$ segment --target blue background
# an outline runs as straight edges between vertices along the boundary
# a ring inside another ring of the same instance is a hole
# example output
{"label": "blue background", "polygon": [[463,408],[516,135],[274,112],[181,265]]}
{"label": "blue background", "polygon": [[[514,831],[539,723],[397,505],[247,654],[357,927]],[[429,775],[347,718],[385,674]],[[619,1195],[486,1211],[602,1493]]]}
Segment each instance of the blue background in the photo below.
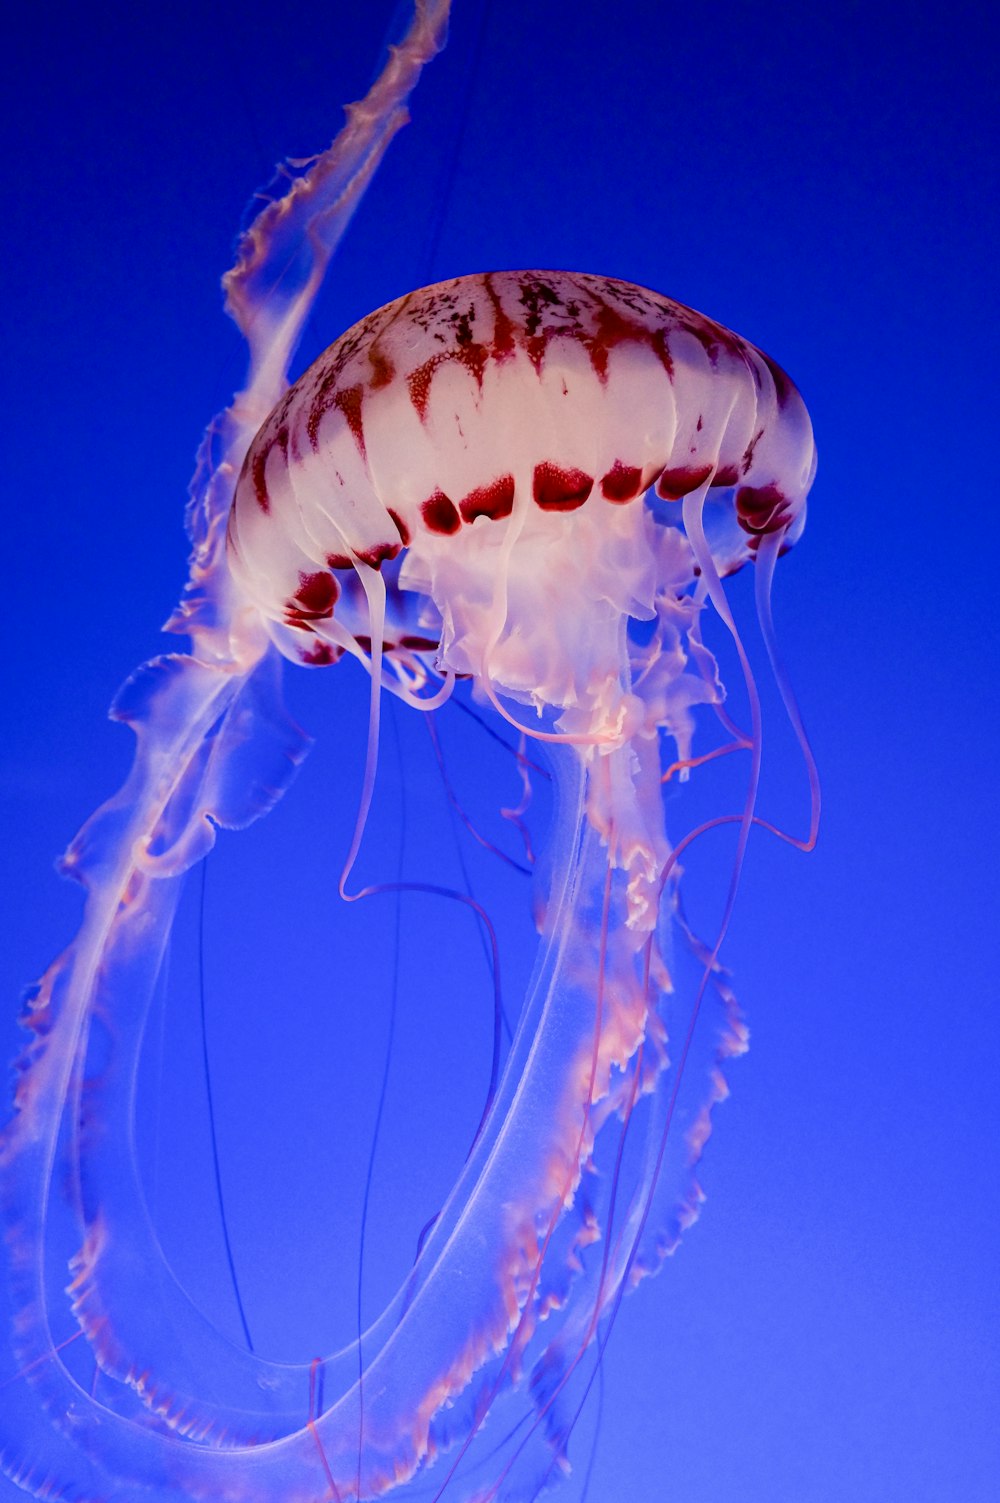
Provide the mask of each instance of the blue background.
{"label": "blue background", "polygon": [[[704,1160],[705,1213],[661,1277],[625,1305],[611,1348],[590,1503],[991,1503],[1000,1493],[997,1361],[997,608],[997,237],[996,17],[973,5],[548,3],[457,1],[450,42],[415,94],[412,123],[393,146],[339,254],[297,369],[360,315],[417,284],[469,270],[523,265],[598,270],[656,287],[732,326],[774,355],[803,389],[817,432],[821,463],[804,541],[778,568],[776,618],[822,772],[826,810],[819,849],[808,859],[762,836],[755,842],[727,952],[754,1037]],[[245,4],[33,8],[19,15],[5,55],[4,611],[2,781],[3,1053],[14,1053],[16,997],[74,932],[80,895],[51,874],[51,857],[126,773],[130,736],[103,717],[116,685],[153,651],[185,572],[182,502],[201,428],[242,379],[242,350],[217,291],[247,199],[281,157],[320,150],[339,124],[339,104],[365,92],[394,17],[386,4]],[[299,1358],[351,1337],[361,1190],[393,985],[393,904],[343,911],[335,892],[363,759],[363,682],[349,669],[289,675],[289,702],[319,741],[284,804],[250,833],[223,838],[209,870],[205,912],[207,1000],[227,1208],[248,1318],[261,1350]],[[488,1071],[488,983],[475,932],[413,899],[400,907],[399,1023],[369,1221],[364,1305],[377,1309],[462,1159]],[[197,1051],[197,904],[183,911],[147,1072],[163,1093],[142,1134],[166,1242],[194,1293],[238,1336],[218,1235]],[[403,827],[407,869],[454,864],[451,828],[426,743],[390,726],[364,876],[395,876]],[[807,815],[804,776],[771,694],[763,811],[801,828]],[[447,724],[450,762],[467,801],[490,820],[469,766],[516,798],[511,762],[472,726]],[[530,959],[522,889],[509,899],[483,862],[472,879],[514,934],[506,984],[512,1007]]]}

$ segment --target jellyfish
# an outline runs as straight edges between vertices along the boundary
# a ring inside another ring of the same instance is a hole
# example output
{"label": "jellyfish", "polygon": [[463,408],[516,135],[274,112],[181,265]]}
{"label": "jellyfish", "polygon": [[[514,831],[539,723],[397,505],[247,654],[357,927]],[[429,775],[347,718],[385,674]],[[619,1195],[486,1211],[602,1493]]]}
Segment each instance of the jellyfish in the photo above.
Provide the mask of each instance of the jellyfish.
{"label": "jellyfish", "polygon": [[[813,785],[812,844],[819,802],[807,742],[776,648],[769,601],[775,560],[800,538],[816,459],[808,414],[796,389],[775,362],[724,327],[658,293],[604,275],[534,270],[465,275],[400,297],[347,331],[290,387],[285,373],[331,254],[393,133],[422,67],[443,44],[447,3],[417,0],[408,34],[334,143],[257,215],[226,279],[227,305],[251,347],[248,385],[209,428],[191,494],[191,576],[171,626],[191,647],[147,662],[120,691],[113,713],[136,734],[135,762],[125,786],[87,822],[64,861],[87,892],[80,932],[28,996],[14,1111],[0,1141],[9,1360],[0,1408],[0,1459],[9,1477],[39,1498],[184,1500],[530,1499],[567,1472],[570,1439],[623,1296],[658,1269],[700,1208],[696,1171],[729,1059],[745,1047],[745,1030],[719,957],[756,808],[761,752],[760,700],[724,581],[751,566],[761,628]],[[501,1072],[498,1051],[484,1113],[453,1189],[423,1234],[403,1285],[355,1344],[304,1364],[274,1363],[226,1339],[190,1300],[161,1254],[133,1152],[137,1073],[149,1007],[185,874],[203,860],[220,829],[239,829],[265,813],[289,786],[307,743],[281,707],[281,661],[342,673],[352,657],[370,677],[366,767],[353,838],[340,866],[340,895],[363,897],[352,876],[375,789],[383,695],[426,717],[463,691],[515,741],[526,788],[543,759],[555,789],[553,831],[535,895],[539,953]],[[743,753],[747,766],[745,801],[676,836],[666,825],[663,788],[718,756]],[[718,823],[737,832],[721,921],[709,935],[696,934],[682,903],[685,850]],[[749,725],[734,721],[701,622],[709,613],[730,633],[746,684]],[[702,719],[724,728],[724,742],[698,752],[694,733]]]}

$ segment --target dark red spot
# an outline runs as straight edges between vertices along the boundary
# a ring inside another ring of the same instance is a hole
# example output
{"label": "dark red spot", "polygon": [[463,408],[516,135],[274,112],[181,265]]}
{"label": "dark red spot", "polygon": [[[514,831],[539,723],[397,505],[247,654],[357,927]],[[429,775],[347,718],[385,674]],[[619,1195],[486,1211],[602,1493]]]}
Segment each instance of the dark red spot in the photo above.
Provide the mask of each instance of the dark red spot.
{"label": "dark red spot", "polygon": [[377,544],[365,550],[356,550],[356,557],[373,568],[378,569],[384,561],[389,561],[395,558],[401,550],[401,543],[396,541]]}
{"label": "dark red spot", "polygon": [[638,467],[625,465],[621,460],[615,460],[613,467],[601,478],[601,492],[607,500],[617,503],[624,503],[632,500],[644,491],[642,470]]}
{"label": "dark red spot", "polygon": [[447,362],[456,361],[469,371],[481,389],[483,377],[489,354],[485,346],[476,342],[465,342],[463,331],[468,327],[459,320],[456,326],[456,345],[453,350],[436,354],[411,373],[407,380],[410,399],[421,421],[425,422],[432,380],[438,367]]}
{"label": "dark red spot", "polygon": [[688,311],[684,323],[685,327],[701,345],[713,366],[717,365],[719,355],[722,349],[732,350],[736,348],[733,336],[719,325],[701,315]]}
{"label": "dark red spot", "polygon": [[525,340],[525,350],[536,371],[540,373],[551,334],[543,331],[537,334],[529,335]]}
{"label": "dark red spot", "polygon": [[439,355],[432,357],[411,373],[407,379],[410,400],[422,423],[425,419],[433,373],[440,361]]}
{"label": "dark red spot", "polygon": [[494,323],[491,347],[491,352],[494,359],[501,361],[514,353],[516,348],[515,330],[516,326],[503,309],[490,277],[486,276],[483,281],[493,306],[494,314]]}
{"label": "dark red spot", "polygon": [[650,347],[659,360],[671,382],[674,374],[673,359],[669,348],[668,331],[662,327],[655,330],[650,337]]}
{"label": "dark red spot", "polygon": [[[404,637],[399,644],[391,640],[383,639],[382,646],[382,654],[389,654],[397,650],[397,646],[407,647],[411,646],[413,650],[424,650],[437,649],[440,644],[436,641],[419,637],[410,638]],[[370,636],[365,634],[355,634],[354,640],[360,649],[370,657],[372,653],[372,640]]]}
{"label": "dark red spot", "polygon": [[790,519],[791,511],[789,503],[783,492],[774,483],[763,487],[742,486],[736,493],[737,518],[742,528],[756,538],[784,528]]}
{"label": "dark red spot", "polygon": [[762,352],[760,352],[774,382],[777,401],[779,406],[783,406],[795,389],[790,379],[781,367],[768,356]]}
{"label": "dark red spot", "polygon": [[287,467],[289,448],[289,428],[287,423],[282,423],[279,427],[275,435],[274,444],[280,451]]}
{"label": "dark red spot", "polygon": [[597,298],[599,309],[596,334],[588,343],[588,352],[593,369],[602,382],[606,380],[610,350],[629,341],[645,344],[657,357],[669,378],[673,376],[673,364],[664,327],[650,331],[640,319],[631,317],[602,298]]}
{"label": "dark red spot", "polygon": [[617,310],[601,299],[597,323],[597,332],[590,345],[589,354],[594,371],[602,381],[606,380],[609,354],[612,349],[624,342],[640,339],[644,342],[648,341],[648,333],[633,320],[625,317]]}
{"label": "dark red spot", "polygon": [[443,534],[453,534],[461,528],[461,519],[452,501],[442,491],[438,490],[422,504],[420,510],[428,530]]}
{"label": "dark red spot", "polygon": [[459,504],[460,513],[465,522],[469,523],[482,516],[494,520],[509,516],[513,508],[514,494],[514,477],[508,474],[500,477],[487,486],[476,489],[461,500]]}
{"label": "dark red spot", "polygon": [[362,459],[367,457],[363,430],[362,411],[364,388],[359,384],[336,393],[332,405],[339,409],[345,417]]}
{"label": "dark red spot", "polygon": [[397,528],[402,545],[406,548],[410,543],[410,535],[408,527],[399,514],[391,508],[387,508],[388,514]]}
{"label": "dark red spot", "polygon": [[349,555],[341,554],[328,554],[326,560],[328,568],[335,570],[353,570],[354,566],[353,560]]}
{"label": "dark red spot", "polygon": [[440,645],[438,640],[416,635],[405,635],[401,638],[400,646],[413,651],[428,651],[437,650]]}
{"label": "dark red spot", "polygon": [[491,354],[483,344],[475,342],[461,346],[455,357],[472,375],[481,390],[484,373]]}
{"label": "dark red spot", "polygon": [[300,585],[289,605],[289,611],[303,620],[324,619],[332,615],[334,606],[339,594],[339,587],[329,573],[321,571],[309,574],[299,573]]}
{"label": "dark red spot", "polygon": [[461,348],[470,348],[475,342],[473,331],[474,306],[470,305],[468,309],[460,313],[453,314],[450,320],[454,328],[457,342]]}
{"label": "dark red spot", "polygon": [[267,456],[268,450],[262,447],[254,452],[250,462],[251,476],[255,498],[259,507],[265,513],[269,513],[270,503],[265,474]]}
{"label": "dark red spot", "polygon": [[545,316],[560,305],[560,299],[552,286],[536,276],[530,276],[519,280],[519,301],[524,309],[523,322],[525,331],[529,337],[528,347],[530,351],[532,341],[541,331],[544,345],[544,332],[543,327]]}
{"label": "dark red spot", "polygon": [[314,666],[328,666],[336,663],[343,654],[343,649],[338,646],[323,642],[318,642],[308,650],[300,653],[300,658],[303,664]]}
{"label": "dark red spot", "polygon": [[545,462],[535,467],[533,479],[533,497],[539,508],[547,510],[571,510],[582,506],[590,495],[594,482],[593,477],[575,468],[563,468],[550,462]]}
{"label": "dark red spot", "polygon": [[711,481],[711,489],[730,487],[736,484],[740,475],[740,469],[735,464],[718,468]]}
{"label": "dark red spot", "polygon": [[391,362],[377,345],[369,347],[368,356],[372,372],[370,384],[372,390],[377,390],[390,384],[395,375],[395,369]]}
{"label": "dark red spot", "polygon": [[656,485],[657,495],[666,500],[679,500],[688,494],[698,489],[713,474],[713,467],[710,465],[681,467],[663,470]]}
{"label": "dark red spot", "polygon": [[316,392],[308,417],[306,427],[307,435],[311,448],[315,451],[318,447],[318,433],[321,420],[336,398],[336,384],[338,377],[337,367],[326,371]]}
{"label": "dark red spot", "polygon": [[744,471],[748,470],[752,462],[755,449],[761,438],[763,437],[764,430],[762,427],[754,436],[749,443],[744,453],[742,461]]}

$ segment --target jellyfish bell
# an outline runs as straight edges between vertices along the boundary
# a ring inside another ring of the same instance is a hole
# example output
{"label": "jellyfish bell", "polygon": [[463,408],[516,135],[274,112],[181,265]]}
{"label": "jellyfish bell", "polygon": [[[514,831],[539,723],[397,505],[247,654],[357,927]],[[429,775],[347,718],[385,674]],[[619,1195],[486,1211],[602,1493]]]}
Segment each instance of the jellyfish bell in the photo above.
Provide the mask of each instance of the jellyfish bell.
{"label": "jellyfish bell", "polygon": [[[375,567],[407,550],[399,588],[444,598],[451,569],[465,577],[466,615],[457,604],[442,624],[439,661],[457,672],[479,674],[494,627],[477,607],[486,580],[491,601],[500,558],[511,586],[516,580],[572,583],[559,603],[572,617],[592,625],[595,603],[604,600],[611,561],[593,555],[636,547],[636,562],[619,561],[638,594],[615,594],[623,614],[650,612],[653,586],[651,513],[636,503],[655,482],[658,496],[675,501],[703,489],[726,498],[706,508],[731,522],[713,553],[722,576],[750,559],[760,538],[781,530],[786,545],[800,536],[815,463],[810,424],[800,396],[780,368],[743,339],[659,294],[610,278],[558,272],[503,272],[458,278],[402,297],[359,322],[315,361],[264,422],[247,455],[229,522],[231,564],[287,656],[313,662],[322,621],[337,619],[338,576],[362,563]],[[512,628],[490,644],[490,671],[518,698],[568,706],[581,688],[579,671],[541,696],[538,672],[516,666],[516,645],[525,633],[542,655],[555,623],[522,602],[532,594],[530,582],[506,595]],[[579,570],[594,569],[595,591],[584,588]]]}

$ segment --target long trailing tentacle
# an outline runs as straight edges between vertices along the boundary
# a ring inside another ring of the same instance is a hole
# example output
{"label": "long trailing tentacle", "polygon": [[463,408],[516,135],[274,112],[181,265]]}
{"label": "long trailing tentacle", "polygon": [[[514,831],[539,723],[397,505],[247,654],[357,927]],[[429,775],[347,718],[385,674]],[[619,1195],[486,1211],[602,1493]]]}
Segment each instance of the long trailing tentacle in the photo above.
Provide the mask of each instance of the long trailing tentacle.
{"label": "long trailing tentacle", "polygon": [[[0,1138],[6,1273],[14,1373],[8,1373],[0,1426],[0,1462],[21,1487],[42,1494],[58,1489],[83,1497],[172,1496],[169,1426],[193,1436],[229,1434],[234,1425],[223,1410],[190,1408],[181,1376],[190,1362],[226,1346],[187,1303],[162,1261],[129,1157],[136,1054],[183,873],[212,846],[216,827],[239,827],[259,816],[283,793],[308,743],[280,708],[276,656],[229,574],[225,554],[226,527],[235,483],[254,432],[287,386],[287,368],[328,262],[383,154],[405,119],[405,103],[424,65],[444,44],[449,0],[416,0],[410,29],[363,102],[348,108],[346,125],[330,148],[297,173],[285,195],[263,207],[244,237],[225,283],[227,307],[248,341],[251,359],[247,386],[210,425],[199,454],[187,515],[193,550],[185,595],[166,628],[191,638],[191,652],[152,660],[120,693],[113,713],[137,735],[133,766],[123,789],[90,819],[65,857],[64,867],[87,891],[79,935],[29,996],[23,1020],[33,1037],[20,1062],[14,1114]],[[71,1289],[73,1312],[100,1365],[123,1381],[113,1410],[82,1376],[73,1335],[60,1339],[51,1305],[50,1240],[73,1249],[73,1214],[83,1218]],[[164,1302],[192,1333],[192,1345],[176,1374],[150,1379],[140,1342],[147,1333],[168,1368],[184,1341],[164,1341],[155,1319]],[[95,1025],[114,1040],[111,1059],[86,1083],[83,1125],[65,1141],[60,1124],[84,1070]],[[245,1355],[258,1399],[282,1389],[283,1376]],[[69,1221],[58,1200],[59,1174],[67,1151],[70,1194]],[[152,1277],[143,1306],[136,1275]],[[266,1405],[249,1423],[266,1428]],[[143,1402],[152,1412],[137,1424]]]}

